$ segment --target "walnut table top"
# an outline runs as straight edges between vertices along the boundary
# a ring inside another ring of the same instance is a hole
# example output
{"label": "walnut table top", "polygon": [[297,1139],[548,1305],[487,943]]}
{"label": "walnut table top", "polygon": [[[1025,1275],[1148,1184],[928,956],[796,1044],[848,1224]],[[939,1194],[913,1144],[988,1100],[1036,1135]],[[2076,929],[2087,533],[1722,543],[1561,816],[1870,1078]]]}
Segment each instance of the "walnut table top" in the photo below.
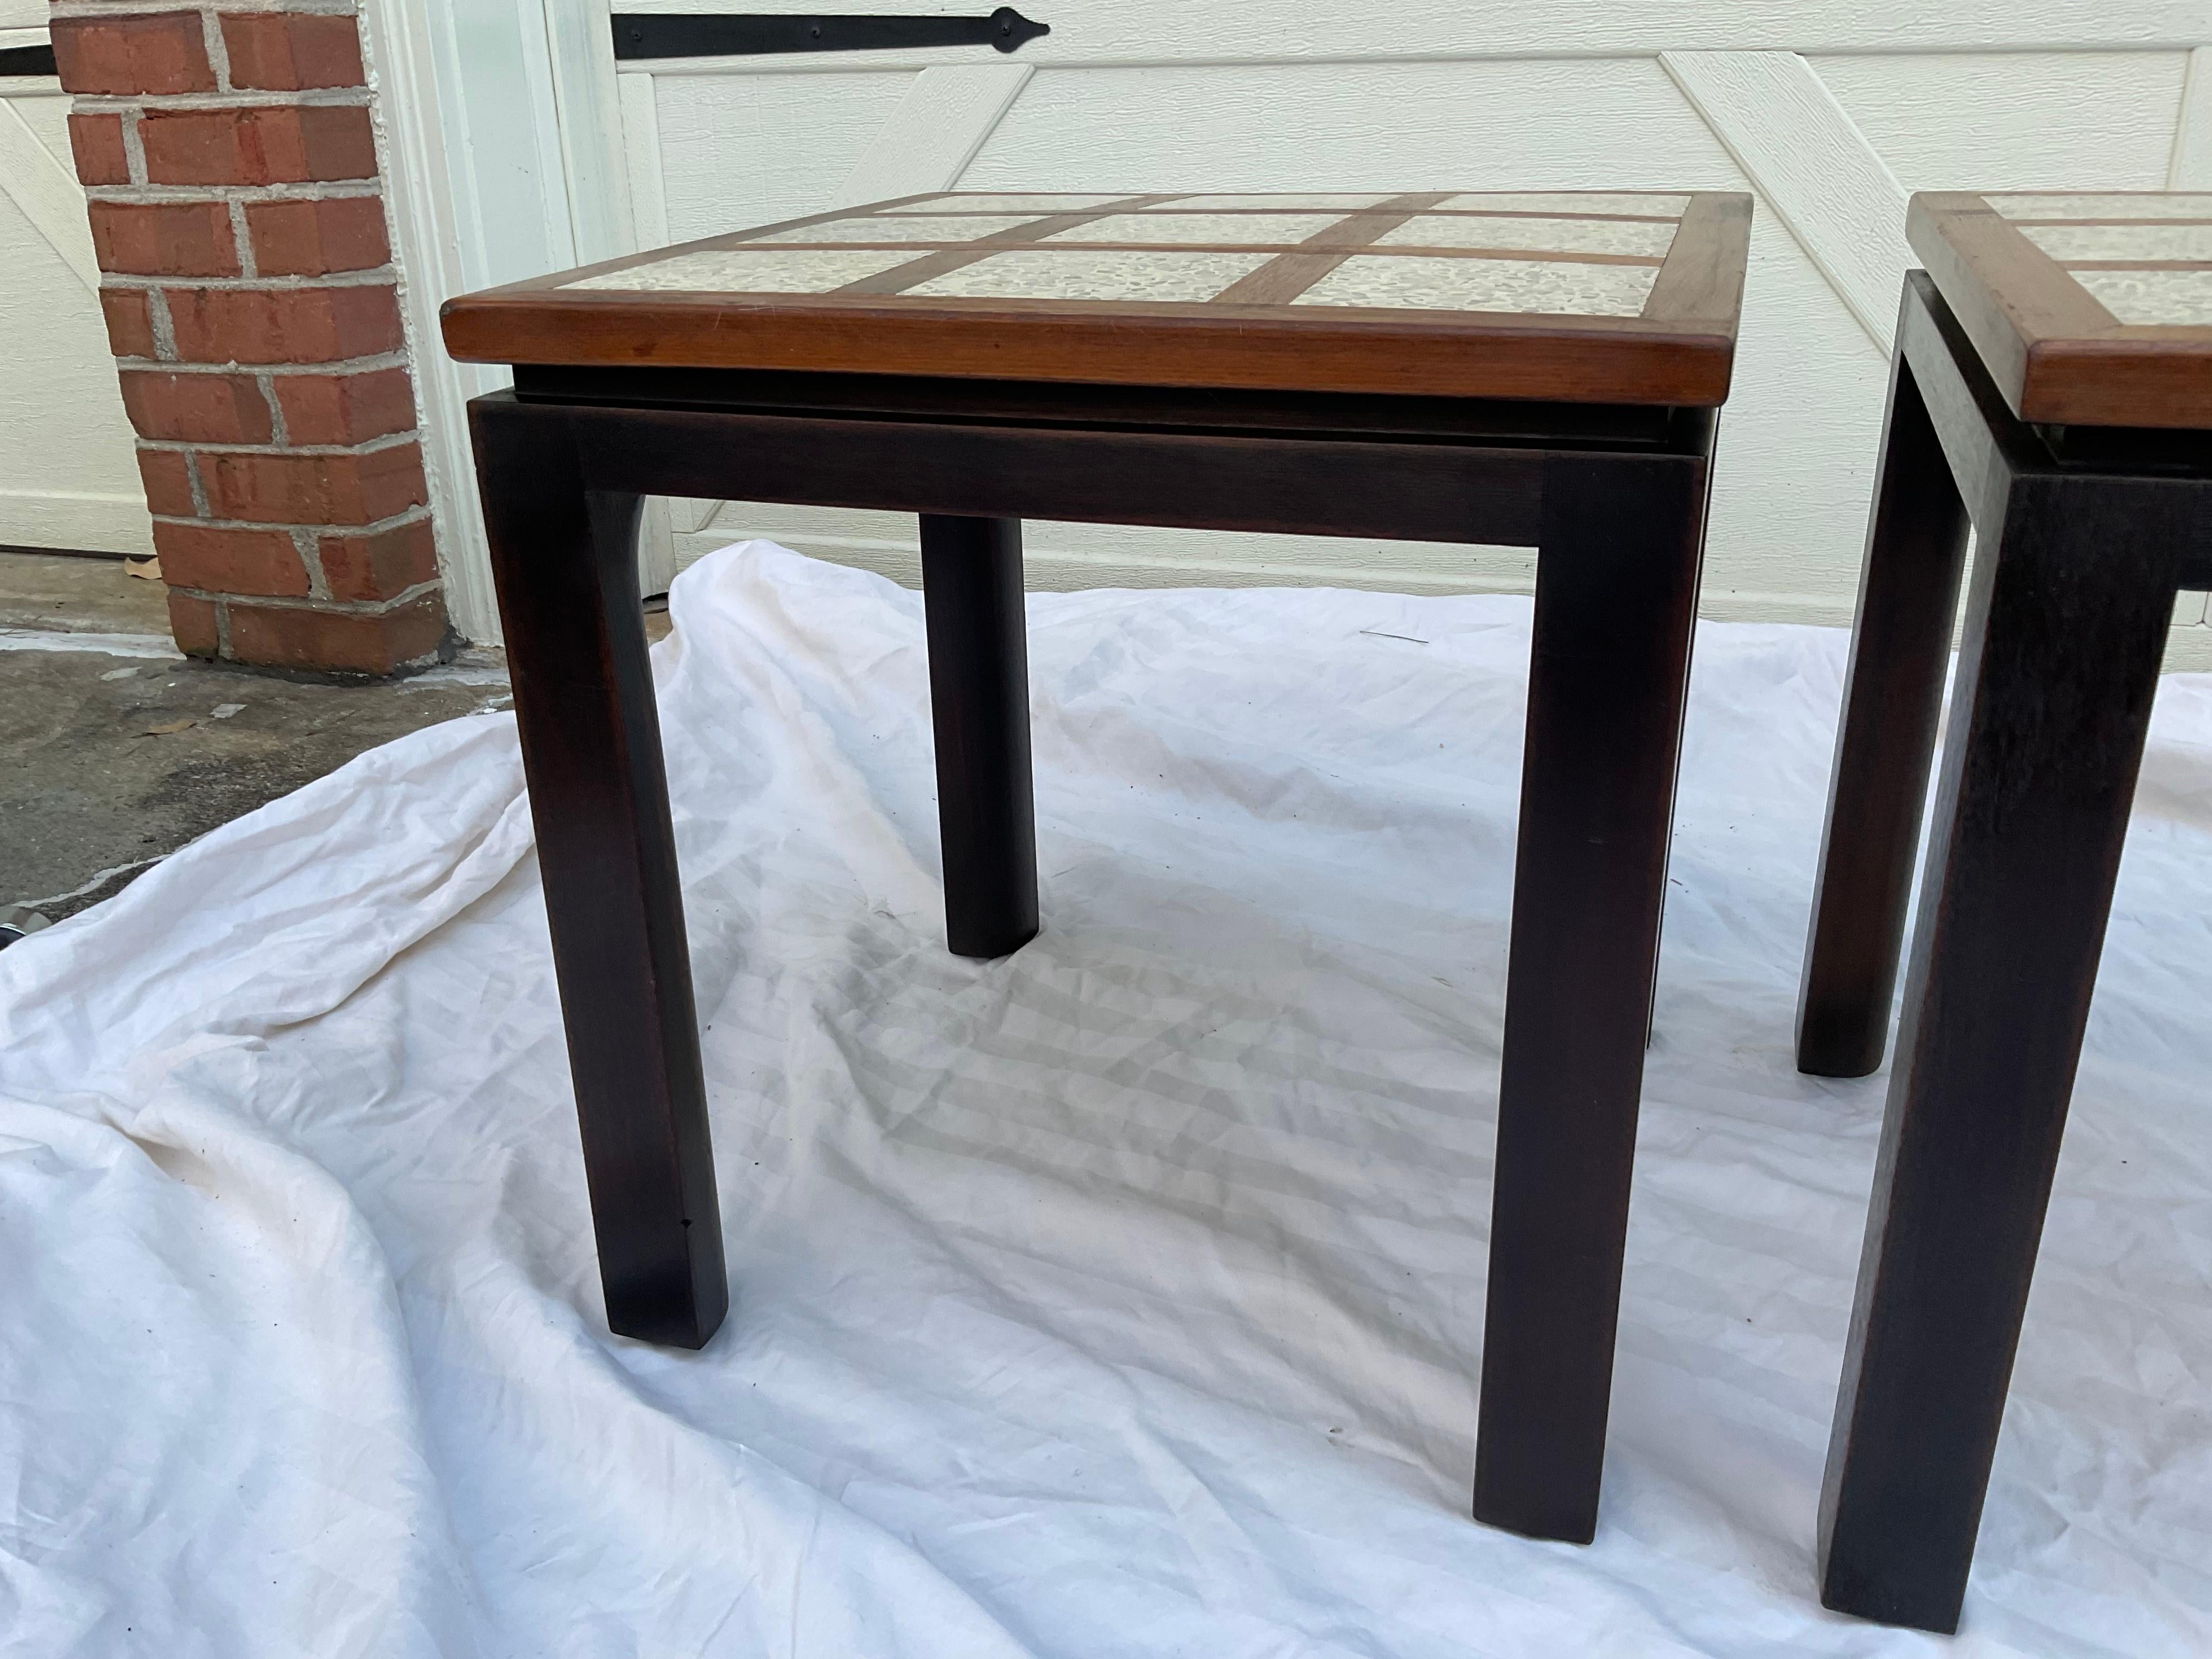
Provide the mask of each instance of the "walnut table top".
{"label": "walnut table top", "polygon": [[1750,211],[1748,197],[1726,193],[1437,191],[1407,194],[946,194],[908,198],[746,230],[455,299],[444,308],[447,346],[459,359],[515,364],[777,369],[1158,386],[1415,394],[1709,408],[1726,398],[1737,331]]}
{"label": "walnut table top", "polygon": [[2016,416],[2038,423],[2212,429],[2212,193],[1940,193],[1915,195],[1908,222],[1908,238]]}

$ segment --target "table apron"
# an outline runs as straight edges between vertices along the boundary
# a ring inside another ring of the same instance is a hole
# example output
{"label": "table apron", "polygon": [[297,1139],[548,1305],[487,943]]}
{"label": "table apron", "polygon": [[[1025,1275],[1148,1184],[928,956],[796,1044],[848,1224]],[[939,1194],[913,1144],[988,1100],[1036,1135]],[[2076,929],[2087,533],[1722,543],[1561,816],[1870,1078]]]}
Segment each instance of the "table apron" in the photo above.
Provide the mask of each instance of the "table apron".
{"label": "table apron", "polygon": [[2061,511],[2061,504],[2096,498],[2122,514],[2163,514],[2161,504],[2178,493],[2196,501],[2183,547],[2158,550],[2157,556],[2175,561],[2177,587],[2191,591],[2212,586],[2212,478],[2168,474],[2127,472],[2057,465],[2027,425],[2011,413],[1956,319],[1925,273],[1913,272],[1905,283],[1897,344],[1909,365],[1969,514],[1978,532],[1994,536],[2021,491],[2040,491]]}
{"label": "table apron", "polygon": [[1546,477],[1559,461],[1608,463],[1627,489],[1658,472],[1705,467],[1705,454],[1474,446],[1458,444],[844,418],[527,402],[498,392],[471,404],[475,421],[574,444],[590,489],[934,514],[1535,547],[1540,539]]}

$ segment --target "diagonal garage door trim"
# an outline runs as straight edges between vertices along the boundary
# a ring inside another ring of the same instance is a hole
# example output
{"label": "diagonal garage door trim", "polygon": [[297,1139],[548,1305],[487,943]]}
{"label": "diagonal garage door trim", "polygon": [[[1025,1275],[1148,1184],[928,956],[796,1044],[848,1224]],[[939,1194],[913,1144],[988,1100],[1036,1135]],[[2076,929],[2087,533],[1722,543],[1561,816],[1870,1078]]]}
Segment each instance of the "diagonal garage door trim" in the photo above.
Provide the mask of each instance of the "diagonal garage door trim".
{"label": "diagonal garage door trim", "polygon": [[1662,52],[1660,63],[1826,279],[1885,360],[1891,351],[1902,274],[1915,263],[1903,234],[1908,194],[1808,63],[1796,52]]}

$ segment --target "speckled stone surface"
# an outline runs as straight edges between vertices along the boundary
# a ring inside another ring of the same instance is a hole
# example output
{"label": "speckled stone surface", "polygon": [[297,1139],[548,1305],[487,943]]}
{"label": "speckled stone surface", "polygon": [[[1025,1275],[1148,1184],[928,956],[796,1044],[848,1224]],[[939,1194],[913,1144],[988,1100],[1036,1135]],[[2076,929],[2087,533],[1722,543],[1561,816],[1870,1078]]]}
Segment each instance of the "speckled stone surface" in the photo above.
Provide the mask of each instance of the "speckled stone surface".
{"label": "speckled stone surface", "polygon": [[1301,295],[1294,303],[1485,312],[1632,316],[1639,313],[1656,276],[1656,266],[1462,258],[1370,256],[1352,257]]}
{"label": "speckled stone surface", "polygon": [[858,216],[779,231],[750,239],[757,243],[859,244],[916,241],[951,243],[968,242],[1036,222],[1036,215],[1012,214],[999,216],[936,216],[907,215]]}
{"label": "speckled stone surface", "polygon": [[823,293],[908,262],[917,255],[912,250],[792,250],[739,248],[693,252],[565,284],[568,289],[604,290],[758,293]]}
{"label": "speckled stone surface", "polygon": [[961,297],[1066,299],[1194,303],[1209,301],[1227,286],[1274,257],[1266,252],[1094,251],[1057,249],[999,253],[904,290],[909,295]]}
{"label": "speckled stone surface", "polygon": [[1481,192],[1457,195],[1438,205],[1448,210],[1529,212],[1566,216],[1595,214],[1678,217],[1687,210],[1690,198],[1683,195],[1582,192],[1533,193]]}
{"label": "speckled stone surface", "polygon": [[2212,220],[2212,192],[2141,194],[1985,194],[1983,198],[1996,212],[2009,219],[2081,220],[2085,219],[2156,220],[2191,219]]}
{"label": "speckled stone surface", "polygon": [[1377,246],[1407,246],[1601,253],[1663,258],[1674,238],[1677,224],[1618,221],[1423,214],[1407,221],[1376,239]]}
{"label": "speckled stone surface", "polygon": [[1329,213],[1288,214],[1189,214],[1154,212],[1113,215],[1039,239],[1052,243],[1232,244],[1292,246],[1339,222],[1341,216]]}
{"label": "speckled stone surface", "polygon": [[2124,325],[2212,326],[2212,270],[2077,270],[2069,273]]}
{"label": "speckled stone surface", "polygon": [[1182,197],[1161,205],[1180,210],[1206,211],[1226,210],[1305,210],[1350,212],[1374,205],[1390,198],[1380,193],[1253,193]]}
{"label": "speckled stone surface", "polygon": [[1052,194],[942,195],[881,209],[886,214],[1007,212],[1033,214],[1090,210],[1149,192],[1131,191],[1116,194],[1097,195]]}
{"label": "speckled stone surface", "polygon": [[2021,225],[2021,233],[2051,257],[2060,261],[2212,261],[2212,223],[2160,223],[2127,225]]}

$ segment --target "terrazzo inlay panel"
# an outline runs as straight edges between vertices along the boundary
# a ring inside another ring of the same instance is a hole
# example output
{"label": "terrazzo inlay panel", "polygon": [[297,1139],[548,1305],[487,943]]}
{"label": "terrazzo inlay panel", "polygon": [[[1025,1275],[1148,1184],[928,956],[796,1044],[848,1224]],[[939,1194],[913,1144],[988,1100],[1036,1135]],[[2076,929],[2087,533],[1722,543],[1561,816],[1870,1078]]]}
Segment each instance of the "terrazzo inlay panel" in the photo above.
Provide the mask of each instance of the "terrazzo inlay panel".
{"label": "terrazzo inlay panel", "polygon": [[1984,198],[1992,210],[2002,216],[2015,220],[2050,219],[2077,221],[2093,219],[2133,220],[2212,219],[2212,193],[2176,193],[2037,194],[1991,194]]}
{"label": "terrazzo inlay panel", "polygon": [[908,263],[915,256],[912,251],[846,249],[798,250],[734,248],[692,252],[564,284],[571,289],[642,291],[822,294]]}
{"label": "terrazzo inlay panel", "polygon": [[1370,193],[1335,194],[1256,193],[1253,194],[1180,197],[1159,205],[1180,210],[1205,211],[1231,210],[1324,210],[1350,212],[1373,206],[1389,198],[1385,196]]}
{"label": "terrazzo inlay panel", "polygon": [[2154,224],[2023,224],[2021,234],[2059,262],[2201,262],[2212,260],[2212,223],[2170,222]]}
{"label": "terrazzo inlay panel", "polygon": [[960,196],[948,194],[887,206],[878,211],[889,215],[1012,212],[1030,214],[1090,210],[1127,201],[1142,191],[1119,195],[1012,194]]}
{"label": "terrazzo inlay panel", "polygon": [[1407,257],[1359,256],[1347,259],[1297,298],[1297,305],[1374,307],[1453,311],[1636,316],[1643,308],[1656,276],[1656,266],[1522,260]]}
{"label": "terrazzo inlay panel", "polygon": [[1154,212],[1112,215],[1038,239],[1051,243],[1295,245],[1340,222],[1342,216],[1329,214],[1183,214]]}
{"label": "terrazzo inlay panel", "polygon": [[921,283],[903,292],[919,296],[1071,299],[1194,303],[1209,301],[1235,281],[1267,263],[1272,256],[1263,252],[1199,252],[1164,253],[1141,251],[1055,249],[1000,253]]}
{"label": "terrazzo inlay panel", "polygon": [[1677,225],[1671,222],[1422,214],[1377,237],[1376,246],[1578,252],[1663,258],[1674,239]]}
{"label": "terrazzo inlay panel", "polygon": [[2160,326],[2212,326],[2212,270],[2081,270],[2072,272],[2075,279],[2123,325]]}
{"label": "terrazzo inlay panel", "polygon": [[773,232],[749,239],[760,243],[858,244],[896,242],[969,242],[1037,222],[1037,216],[1011,214],[1001,216],[854,216]]}
{"label": "terrazzo inlay panel", "polygon": [[1581,192],[1534,193],[1484,192],[1455,195],[1438,205],[1444,210],[1499,212],[1528,212],[1564,216],[1582,215],[1639,216],[1664,218],[1679,217],[1686,209],[1691,198],[1684,195]]}

